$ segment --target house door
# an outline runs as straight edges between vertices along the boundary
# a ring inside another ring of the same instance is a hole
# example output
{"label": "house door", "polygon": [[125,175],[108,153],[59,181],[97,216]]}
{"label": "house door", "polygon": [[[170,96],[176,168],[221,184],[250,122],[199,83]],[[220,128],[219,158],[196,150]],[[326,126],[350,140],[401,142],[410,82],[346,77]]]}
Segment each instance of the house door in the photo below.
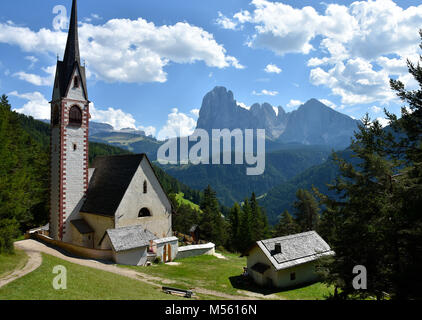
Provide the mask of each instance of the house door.
{"label": "house door", "polygon": [[167,262],[167,247],[165,244],[163,247],[163,261],[164,263]]}
{"label": "house door", "polygon": [[172,258],[171,249],[171,245],[170,244],[166,245],[168,246],[168,251],[167,249],[168,255],[168,260],[170,263]]}

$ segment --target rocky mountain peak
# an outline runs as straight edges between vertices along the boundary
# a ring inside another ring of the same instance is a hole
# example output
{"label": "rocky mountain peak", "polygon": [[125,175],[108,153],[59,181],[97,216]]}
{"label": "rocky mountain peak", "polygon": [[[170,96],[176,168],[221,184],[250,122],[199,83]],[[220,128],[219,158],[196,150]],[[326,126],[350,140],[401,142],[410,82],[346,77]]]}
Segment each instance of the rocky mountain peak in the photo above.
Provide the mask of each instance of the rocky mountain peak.
{"label": "rocky mountain peak", "polygon": [[298,109],[288,113],[280,106],[276,108],[268,103],[261,104],[257,103],[253,104],[248,110],[237,105],[236,101],[232,92],[224,87],[218,86],[204,96],[197,124],[197,128],[201,128],[211,132],[212,129],[265,129],[267,137],[272,140],[288,143],[294,143],[328,145],[335,148],[347,147],[350,143],[350,139],[357,127],[358,121],[354,120],[348,116],[336,111],[314,98],[309,100],[298,108]]}

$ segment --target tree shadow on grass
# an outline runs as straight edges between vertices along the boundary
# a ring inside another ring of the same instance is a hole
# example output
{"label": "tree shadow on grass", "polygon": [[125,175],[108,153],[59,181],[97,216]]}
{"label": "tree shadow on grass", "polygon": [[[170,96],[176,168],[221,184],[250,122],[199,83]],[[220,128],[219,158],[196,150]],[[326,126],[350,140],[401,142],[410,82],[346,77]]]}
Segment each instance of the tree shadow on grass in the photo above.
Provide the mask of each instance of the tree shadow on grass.
{"label": "tree shadow on grass", "polygon": [[248,291],[265,295],[269,295],[277,293],[281,293],[292,290],[303,288],[318,282],[318,281],[309,282],[298,285],[281,288],[279,288],[272,286],[261,286],[257,285],[251,277],[241,275],[229,277],[229,281],[234,288],[241,290]]}

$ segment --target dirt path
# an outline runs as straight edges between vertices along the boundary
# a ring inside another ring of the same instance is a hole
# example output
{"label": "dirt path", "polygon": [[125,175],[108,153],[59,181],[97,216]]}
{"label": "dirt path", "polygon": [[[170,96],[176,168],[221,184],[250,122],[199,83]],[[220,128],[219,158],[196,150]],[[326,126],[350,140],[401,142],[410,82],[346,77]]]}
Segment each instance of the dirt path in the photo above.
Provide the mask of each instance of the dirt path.
{"label": "dirt path", "polygon": [[[17,279],[22,277],[38,268],[41,264],[42,263],[42,259],[41,254],[37,251],[30,250],[26,250],[24,249],[27,255],[28,255],[28,259],[24,267],[19,269],[14,270],[13,272],[0,279],[0,288],[13,281]],[[18,246],[17,246],[16,247],[20,249],[22,248]]]}
{"label": "dirt path", "polygon": [[[28,260],[34,261],[33,268],[25,273],[26,274],[38,268],[41,264],[41,252],[51,255],[66,261],[80,265],[105,271],[128,277],[161,288],[163,285],[156,282],[160,282],[166,284],[174,283],[175,281],[145,274],[128,268],[122,268],[112,264],[108,264],[100,261],[73,257],[64,254],[40,242],[29,239],[27,240],[23,240],[15,243],[15,246],[20,249],[25,251],[28,255],[32,254],[34,258]],[[247,300],[256,299],[259,297],[254,297],[239,295],[231,295],[216,291],[199,288],[195,288],[193,291],[200,294],[210,295],[227,299],[238,300]],[[11,279],[7,283],[16,279],[24,275],[24,273],[16,278]]]}

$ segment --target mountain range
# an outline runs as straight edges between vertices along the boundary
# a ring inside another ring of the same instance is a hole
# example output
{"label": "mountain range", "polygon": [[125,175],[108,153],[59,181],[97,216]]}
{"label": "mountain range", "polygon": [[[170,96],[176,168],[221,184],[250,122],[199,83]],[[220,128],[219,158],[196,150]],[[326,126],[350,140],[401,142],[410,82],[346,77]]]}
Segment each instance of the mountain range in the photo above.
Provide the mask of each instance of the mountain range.
{"label": "mountain range", "polygon": [[212,91],[208,92],[203,99],[196,127],[210,131],[214,129],[265,129],[267,139],[274,142],[285,143],[296,143],[306,145],[323,145],[340,150],[349,146],[351,137],[360,122],[346,115],[336,111],[315,99],[311,99],[294,111],[286,112],[281,106],[275,107],[267,103],[260,104],[255,103],[248,109],[239,105],[235,99],[233,93],[224,87],[215,87]]}

